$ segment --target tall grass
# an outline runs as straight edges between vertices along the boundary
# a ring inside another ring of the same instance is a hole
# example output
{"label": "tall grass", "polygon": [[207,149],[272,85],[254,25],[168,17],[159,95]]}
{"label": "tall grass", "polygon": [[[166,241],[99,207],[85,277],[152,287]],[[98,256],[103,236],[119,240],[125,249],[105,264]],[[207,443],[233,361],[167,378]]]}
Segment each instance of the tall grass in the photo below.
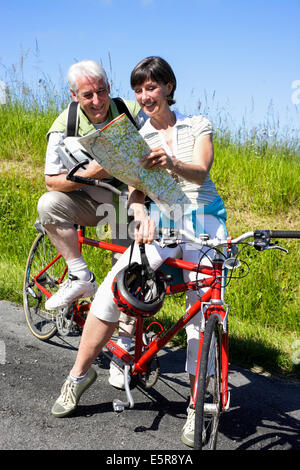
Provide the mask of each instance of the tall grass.
{"label": "tall grass", "polygon": [[298,208],[300,204],[300,188],[299,181],[296,176],[299,172],[299,157],[289,149],[283,150],[282,145],[274,145],[265,147],[249,145],[249,143],[239,144],[231,142],[221,137],[215,136],[215,159],[212,171],[214,182],[223,194],[224,199],[230,203],[238,198],[240,207],[259,214],[272,214]]}
{"label": "tall grass", "polygon": [[[0,193],[0,248],[1,252],[0,267],[0,298],[22,303],[22,284],[27,255],[35,235],[33,224],[37,217],[36,207],[39,198],[45,191],[43,171],[46,147],[46,133],[56,116],[66,103],[65,91],[57,93],[49,81],[39,82],[36,90],[25,85],[19,72],[18,80],[12,81],[8,91],[7,103],[1,106],[0,121],[0,174],[1,178]],[[227,302],[231,305],[230,324],[230,334],[231,360],[251,367],[258,365],[272,372],[300,375],[300,367],[292,359],[292,345],[299,336],[300,284],[300,243],[290,241],[283,244],[290,250],[289,256],[276,250],[258,253],[253,250],[244,250],[242,258],[250,267],[250,273],[243,279],[231,281],[227,288]],[[263,228],[280,229],[299,229],[300,184],[300,161],[295,145],[267,135],[252,131],[248,134],[242,129],[234,135],[226,128],[219,126],[215,138],[215,159],[212,171],[212,178],[225,201],[229,218],[227,225],[229,231],[234,237],[244,231]],[[156,317],[168,328],[184,311],[184,297],[170,297]],[[93,268],[99,283],[110,267],[110,255],[88,247],[84,254],[89,264]],[[185,331],[178,336],[176,344],[185,345]],[[18,94],[14,90],[13,83],[18,83]],[[43,93],[37,93],[42,87]]]}

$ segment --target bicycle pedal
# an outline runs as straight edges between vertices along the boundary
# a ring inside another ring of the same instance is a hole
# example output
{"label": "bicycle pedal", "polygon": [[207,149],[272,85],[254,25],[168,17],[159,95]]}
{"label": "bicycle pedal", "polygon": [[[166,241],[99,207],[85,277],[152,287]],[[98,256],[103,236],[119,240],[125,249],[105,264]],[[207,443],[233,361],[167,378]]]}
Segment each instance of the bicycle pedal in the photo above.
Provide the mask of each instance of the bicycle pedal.
{"label": "bicycle pedal", "polygon": [[120,400],[118,399],[114,399],[113,402],[113,408],[115,412],[119,413],[123,411],[124,411],[125,407],[124,403]]}

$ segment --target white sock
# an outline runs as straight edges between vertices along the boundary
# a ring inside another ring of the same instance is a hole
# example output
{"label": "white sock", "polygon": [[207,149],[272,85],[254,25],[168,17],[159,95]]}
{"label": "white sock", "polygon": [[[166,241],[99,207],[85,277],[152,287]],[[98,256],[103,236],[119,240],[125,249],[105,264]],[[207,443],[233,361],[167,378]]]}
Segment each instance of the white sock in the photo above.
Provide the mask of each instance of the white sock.
{"label": "white sock", "polygon": [[[131,337],[123,336],[119,336],[117,341],[116,344],[124,349],[128,352],[130,349],[132,339]],[[123,361],[116,356],[114,357],[114,361],[118,364],[123,367],[125,364]],[[111,364],[113,365],[113,361]]]}
{"label": "white sock", "polygon": [[77,377],[73,375],[70,373],[69,375],[71,379],[74,383],[79,383],[84,380],[88,372],[88,370],[83,376],[79,377]]}
{"label": "white sock", "polygon": [[127,351],[129,351],[131,346],[132,338],[127,336],[119,336],[117,342],[117,344]]}
{"label": "white sock", "polygon": [[83,257],[81,256],[82,257],[78,258],[68,261],[68,265],[69,273],[77,277],[78,277],[79,280],[84,281],[89,281],[91,278],[91,274],[85,261]]}

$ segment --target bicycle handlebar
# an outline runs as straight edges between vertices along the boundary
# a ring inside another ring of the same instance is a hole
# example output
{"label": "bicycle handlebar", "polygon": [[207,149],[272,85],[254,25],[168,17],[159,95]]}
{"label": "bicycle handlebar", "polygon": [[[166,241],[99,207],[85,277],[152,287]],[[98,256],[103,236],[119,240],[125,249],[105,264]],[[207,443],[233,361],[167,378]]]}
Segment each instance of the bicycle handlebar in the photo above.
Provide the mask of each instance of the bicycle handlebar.
{"label": "bicycle handlebar", "polygon": [[111,191],[119,196],[122,195],[122,192],[113,186],[108,183],[105,183],[100,180],[94,179],[95,178],[86,177],[75,175],[75,174],[80,168],[84,168],[85,165],[89,163],[89,160],[85,160],[81,162],[80,162],[73,167],[68,173],[65,179],[75,182],[88,185],[100,187],[107,189]]}
{"label": "bicycle handlebar", "polygon": [[[270,247],[276,248],[270,242],[270,238],[295,239],[300,239],[300,231],[270,230],[258,230],[247,232],[233,239],[229,237],[223,240],[215,238],[210,240],[208,234],[203,234],[198,238],[194,237],[191,233],[181,229],[171,231],[162,229],[162,234],[161,241],[164,242],[169,239],[171,243],[182,243],[190,242],[203,247],[215,248],[222,247],[226,247],[239,244],[253,237],[254,242],[248,242],[249,245],[261,251]],[[177,233],[185,238],[181,239],[173,235]],[[173,236],[169,234],[172,232]]]}

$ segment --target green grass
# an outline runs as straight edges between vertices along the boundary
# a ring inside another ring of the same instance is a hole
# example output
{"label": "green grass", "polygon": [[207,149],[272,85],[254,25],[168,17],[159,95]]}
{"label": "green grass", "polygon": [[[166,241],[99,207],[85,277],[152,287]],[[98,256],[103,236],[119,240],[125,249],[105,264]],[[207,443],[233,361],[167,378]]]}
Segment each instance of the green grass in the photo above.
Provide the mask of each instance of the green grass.
{"label": "green grass", "polygon": [[31,167],[35,167],[38,165],[43,165],[46,146],[46,134],[52,123],[57,115],[57,111],[41,112],[35,108],[24,108],[18,103],[13,103],[1,107],[0,120],[1,154],[1,160],[6,161],[21,162],[27,159]]}
{"label": "green grass", "polygon": [[299,175],[299,157],[292,152],[283,152],[282,148],[271,147],[267,150],[262,151],[260,147],[249,147],[246,143],[242,145],[228,143],[221,138],[215,138],[215,160],[212,171],[214,181],[218,188],[223,194],[224,199],[230,203],[238,198],[238,208],[254,212],[258,215],[269,214],[275,215],[284,211],[289,211],[293,208],[299,208],[300,202],[300,190],[299,179],[295,176]]}
{"label": "green grass", "polygon": [[[252,250],[244,250],[242,259],[250,266],[250,272],[246,278],[231,281],[227,289],[227,301],[230,305],[230,360],[237,364],[261,369],[274,373],[300,377],[300,367],[295,360],[294,344],[299,337],[300,283],[300,243],[296,241],[284,241],[283,245],[291,251],[289,255],[276,251],[256,252]],[[29,250],[35,236],[33,224],[37,217],[36,207],[39,198],[45,191],[43,172],[46,144],[45,135],[59,109],[52,101],[48,108],[32,101],[26,103],[16,100],[1,107],[0,120],[0,157],[1,161],[0,210],[0,298],[22,303],[22,287],[24,270]],[[299,180],[300,175],[299,156],[287,145],[278,142],[236,141],[225,134],[218,133],[215,137],[215,160],[212,171],[212,177],[226,204],[228,215],[227,229],[234,236],[251,229],[300,229],[299,222],[300,190]],[[170,297],[155,318],[167,328],[184,312],[184,297]],[[85,255],[89,265],[92,266],[99,283],[110,267],[110,256],[92,248],[86,248]],[[185,347],[185,332],[181,331],[174,343]]]}

